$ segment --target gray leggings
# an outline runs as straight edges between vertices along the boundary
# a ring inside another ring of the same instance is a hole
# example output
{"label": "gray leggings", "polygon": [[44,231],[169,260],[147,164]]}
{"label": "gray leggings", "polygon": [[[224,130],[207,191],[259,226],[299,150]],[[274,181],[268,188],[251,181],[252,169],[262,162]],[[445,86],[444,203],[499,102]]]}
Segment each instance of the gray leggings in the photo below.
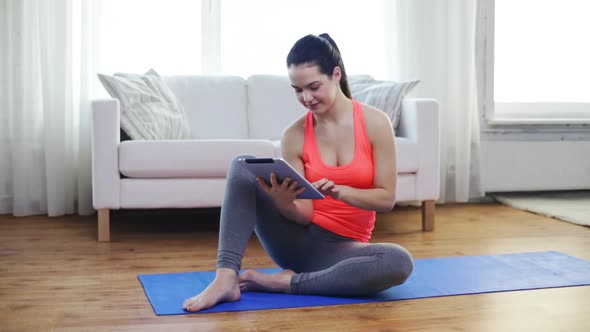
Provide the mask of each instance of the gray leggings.
{"label": "gray leggings", "polygon": [[402,283],[408,278],[413,269],[413,261],[408,251],[399,245],[388,243],[372,244],[359,242],[333,233],[314,224],[303,226],[283,217],[267,194],[260,189],[253,176],[234,161],[238,158],[251,156],[238,156],[232,163],[228,172],[226,192],[221,211],[219,246],[217,268],[229,268],[239,273],[242,259],[249,239],[254,231],[269,255],[280,268],[293,270],[296,274],[291,279],[291,292],[295,294],[305,294],[339,296],[359,296],[370,295]]}

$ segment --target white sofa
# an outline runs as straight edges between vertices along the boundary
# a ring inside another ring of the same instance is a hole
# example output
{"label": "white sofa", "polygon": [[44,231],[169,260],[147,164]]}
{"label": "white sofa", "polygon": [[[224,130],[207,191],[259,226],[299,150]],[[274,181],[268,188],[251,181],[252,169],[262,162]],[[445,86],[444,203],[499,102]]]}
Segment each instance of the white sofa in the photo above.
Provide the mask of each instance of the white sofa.
{"label": "white sofa", "polygon": [[[224,193],[226,173],[230,162],[235,155],[244,153],[264,157],[280,155],[280,137],[284,128],[306,111],[298,102],[286,76],[255,75],[246,79],[232,76],[172,76],[163,78],[187,112],[194,140],[134,140],[120,142],[120,113],[118,99],[95,100],[92,104],[92,159],[93,205],[98,211],[98,241],[110,241],[109,211],[122,209],[188,208],[220,207]],[[396,131],[398,173],[397,202],[422,202],[422,230],[434,230],[434,203],[439,195],[439,118],[437,101],[430,99],[404,99],[402,107],[400,124]]]}

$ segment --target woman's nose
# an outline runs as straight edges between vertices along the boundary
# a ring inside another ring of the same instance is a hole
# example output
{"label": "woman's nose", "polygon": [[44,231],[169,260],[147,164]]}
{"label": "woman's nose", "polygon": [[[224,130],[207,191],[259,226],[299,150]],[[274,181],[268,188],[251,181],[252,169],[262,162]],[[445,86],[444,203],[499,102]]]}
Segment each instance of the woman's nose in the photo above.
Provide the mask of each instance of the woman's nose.
{"label": "woman's nose", "polygon": [[304,91],[303,94],[303,98],[304,102],[307,102],[312,100],[313,99],[312,94],[308,91]]}

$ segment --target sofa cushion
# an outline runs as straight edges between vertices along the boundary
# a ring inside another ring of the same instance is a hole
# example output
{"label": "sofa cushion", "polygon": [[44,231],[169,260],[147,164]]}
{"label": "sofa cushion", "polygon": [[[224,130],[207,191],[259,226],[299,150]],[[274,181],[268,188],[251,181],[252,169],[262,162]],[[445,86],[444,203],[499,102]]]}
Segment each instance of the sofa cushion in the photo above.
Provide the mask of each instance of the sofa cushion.
{"label": "sofa cushion", "polygon": [[388,115],[394,128],[398,127],[400,119],[401,105],[404,98],[420,81],[416,80],[407,82],[383,81],[373,80],[357,80],[350,81],[351,93],[353,98],[362,103],[378,108]]}
{"label": "sofa cushion", "polygon": [[271,141],[263,140],[250,140],[219,139],[215,140],[171,140],[149,141],[129,141],[121,142],[119,146],[119,170],[124,176],[132,178],[225,178],[230,163],[235,156],[241,154],[248,154],[260,157],[273,157],[275,153],[274,146]]}
{"label": "sofa cushion", "polygon": [[298,102],[294,91],[287,76],[269,75],[253,75],[248,78],[248,116],[249,134],[250,138],[261,139],[279,140],[284,129],[288,127],[291,123],[306,113],[305,107]]}
{"label": "sofa cushion", "polygon": [[418,170],[420,153],[419,150],[420,147],[417,142],[407,138],[400,137],[396,137],[396,150],[397,152],[396,156],[397,168],[398,174],[407,173],[414,173]]}
{"label": "sofa cushion", "polygon": [[121,180],[120,187],[120,204],[121,208],[137,209],[170,208],[200,208],[219,207],[223,200],[226,183],[226,178],[180,178],[176,179],[172,178],[128,178]]}
{"label": "sofa cushion", "polygon": [[188,75],[186,76],[175,76],[163,77],[167,84],[182,104],[188,117],[193,137],[199,139],[244,139],[248,137],[247,93],[246,82],[243,78],[235,76],[214,76]]}
{"label": "sofa cushion", "polygon": [[275,157],[282,158],[281,141],[282,140],[273,140],[272,142],[274,147],[275,155]]}
{"label": "sofa cushion", "polygon": [[122,130],[132,139],[156,140],[161,139],[186,139],[191,138],[188,120],[182,107],[173,94],[155,71],[152,69],[144,75],[116,73],[112,76],[108,75],[98,74],[99,79],[108,93],[114,98],[118,99],[120,103],[121,113],[120,121]]}

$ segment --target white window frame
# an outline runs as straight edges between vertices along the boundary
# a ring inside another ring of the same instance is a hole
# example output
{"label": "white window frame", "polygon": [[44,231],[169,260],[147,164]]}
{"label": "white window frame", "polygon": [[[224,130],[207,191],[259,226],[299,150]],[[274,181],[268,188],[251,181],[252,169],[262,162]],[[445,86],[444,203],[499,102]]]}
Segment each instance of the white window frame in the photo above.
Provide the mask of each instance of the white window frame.
{"label": "white window frame", "polygon": [[[484,60],[483,109],[483,116],[488,125],[493,126],[500,125],[504,126],[519,125],[579,125],[590,124],[590,111],[586,112],[590,107],[590,103],[496,103],[494,100],[494,39],[495,17],[495,0],[484,0],[481,4],[483,9],[480,13],[482,14],[483,26],[484,49],[483,54]],[[537,112],[517,112],[524,107],[532,107],[537,108]],[[572,111],[569,112],[562,112],[564,107]],[[551,116],[557,113],[561,114],[561,117]],[[498,109],[502,109],[502,112],[497,112]]]}
{"label": "white window frame", "polygon": [[201,47],[202,63],[202,74],[207,75],[214,75],[220,73],[222,68],[221,59],[221,0],[202,0],[202,8],[201,12],[202,18],[202,29],[201,33],[202,43]]}

